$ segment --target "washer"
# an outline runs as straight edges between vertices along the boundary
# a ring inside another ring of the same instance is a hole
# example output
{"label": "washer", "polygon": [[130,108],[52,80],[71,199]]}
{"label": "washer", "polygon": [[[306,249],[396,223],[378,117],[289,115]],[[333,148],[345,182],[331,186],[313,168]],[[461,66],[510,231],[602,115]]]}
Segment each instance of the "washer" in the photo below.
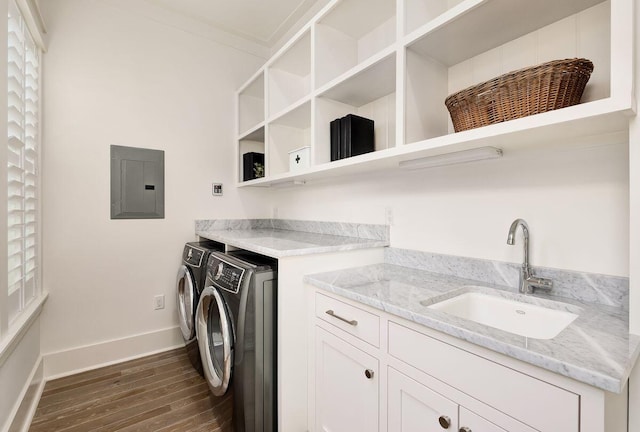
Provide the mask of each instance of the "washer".
{"label": "washer", "polygon": [[203,376],[202,362],[196,337],[195,324],[195,313],[201,292],[204,288],[206,276],[206,265],[211,251],[221,251],[223,246],[215,242],[208,241],[186,243],[183,250],[182,263],[178,271],[176,282],[177,303],[179,326],[184,340],[187,353],[195,369]]}
{"label": "washer", "polygon": [[202,293],[196,312],[196,333],[202,359],[204,375],[214,396],[222,396],[232,387],[234,400],[234,432],[277,432],[276,379],[277,261],[263,256],[243,251],[237,251],[226,254],[213,252],[210,256],[207,267],[206,287]]}

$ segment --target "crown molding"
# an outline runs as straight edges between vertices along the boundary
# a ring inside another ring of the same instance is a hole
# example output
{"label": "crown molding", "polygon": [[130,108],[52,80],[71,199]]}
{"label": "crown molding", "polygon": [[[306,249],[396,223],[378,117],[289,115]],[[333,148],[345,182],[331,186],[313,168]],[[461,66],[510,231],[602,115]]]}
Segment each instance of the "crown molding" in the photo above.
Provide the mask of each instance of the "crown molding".
{"label": "crown molding", "polygon": [[175,28],[183,31],[218,43],[247,53],[266,60],[270,55],[271,51],[269,46],[257,42],[234,34],[196,19],[191,18],[174,12],[160,6],[155,5],[145,0],[99,0],[102,4],[112,7],[149,19],[163,25]]}

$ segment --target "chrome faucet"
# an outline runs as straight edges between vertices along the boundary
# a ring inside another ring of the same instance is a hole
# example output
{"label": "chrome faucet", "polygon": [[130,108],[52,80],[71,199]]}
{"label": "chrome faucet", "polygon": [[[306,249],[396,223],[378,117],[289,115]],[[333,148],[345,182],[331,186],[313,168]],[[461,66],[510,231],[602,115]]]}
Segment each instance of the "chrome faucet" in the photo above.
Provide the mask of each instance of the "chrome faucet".
{"label": "chrome faucet", "polygon": [[534,289],[542,289],[548,291],[552,289],[553,285],[553,280],[542,278],[534,276],[531,268],[529,264],[529,228],[526,222],[522,219],[516,219],[511,225],[509,231],[507,241],[508,245],[515,245],[515,234],[518,226],[522,227],[524,244],[524,261],[521,268],[519,282],[519,293],[529,294],[534,292]]}

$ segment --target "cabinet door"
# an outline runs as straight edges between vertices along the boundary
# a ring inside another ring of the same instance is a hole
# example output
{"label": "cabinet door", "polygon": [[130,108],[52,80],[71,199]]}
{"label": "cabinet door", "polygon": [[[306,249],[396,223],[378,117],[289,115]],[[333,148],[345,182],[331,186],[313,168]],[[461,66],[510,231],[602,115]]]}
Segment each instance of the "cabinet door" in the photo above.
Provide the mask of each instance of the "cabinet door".
{"label": "cabinet door", "polygon": [[468,432],[508,432],[504,429],[499,427],[474,413],[460,406],[459,417],[459,421],[461,430],[467,432],[467,430],[463,429],[465,427],[468,429]]}
{"label": "cabinet door", "polygon": [[389,367],[388,374],[388,432],[429,432],[458,431],[458,404],[433,391],[427,387]]}
{"label": "cabinet door", "polygon": [[316,326],[316,432],[378,432],[379,404],[378,406],[379,387],[378,360],[339,338]]}
{"label": "cabinet door", "polygon": [[[463,407],[459,407],[459,420],[460,430],[464,432],[535,432],[534,429],[511,418],[508,426],[500,427],[477,414]],[[491,419],[491,413],[487,416]],[[493,421],[499,421],[494,419],[493,419]]]}

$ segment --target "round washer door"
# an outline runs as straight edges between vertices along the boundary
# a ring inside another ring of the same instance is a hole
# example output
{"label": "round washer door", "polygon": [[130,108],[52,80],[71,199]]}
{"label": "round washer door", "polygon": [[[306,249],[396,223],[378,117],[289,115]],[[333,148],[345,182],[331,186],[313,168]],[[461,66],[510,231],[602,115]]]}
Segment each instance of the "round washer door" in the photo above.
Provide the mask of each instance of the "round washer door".
{"label": "round washer door", "polygon": [[230,317],[222,295],[216,288],[209,286],[201,294],[196,313],[196,331],[205,377],[213,394],[220,397],[226,393],[231,379],[233,359],[233,332]]}
{"label": "round washer door", "polygon": [[194,278],[190,270],[183,264],[178,271],[176,282],[179,325],[183,337],[186,342],[191,341],[196,335],[194,323],[194,312],[196,308],[196,300],[197,296]]}

